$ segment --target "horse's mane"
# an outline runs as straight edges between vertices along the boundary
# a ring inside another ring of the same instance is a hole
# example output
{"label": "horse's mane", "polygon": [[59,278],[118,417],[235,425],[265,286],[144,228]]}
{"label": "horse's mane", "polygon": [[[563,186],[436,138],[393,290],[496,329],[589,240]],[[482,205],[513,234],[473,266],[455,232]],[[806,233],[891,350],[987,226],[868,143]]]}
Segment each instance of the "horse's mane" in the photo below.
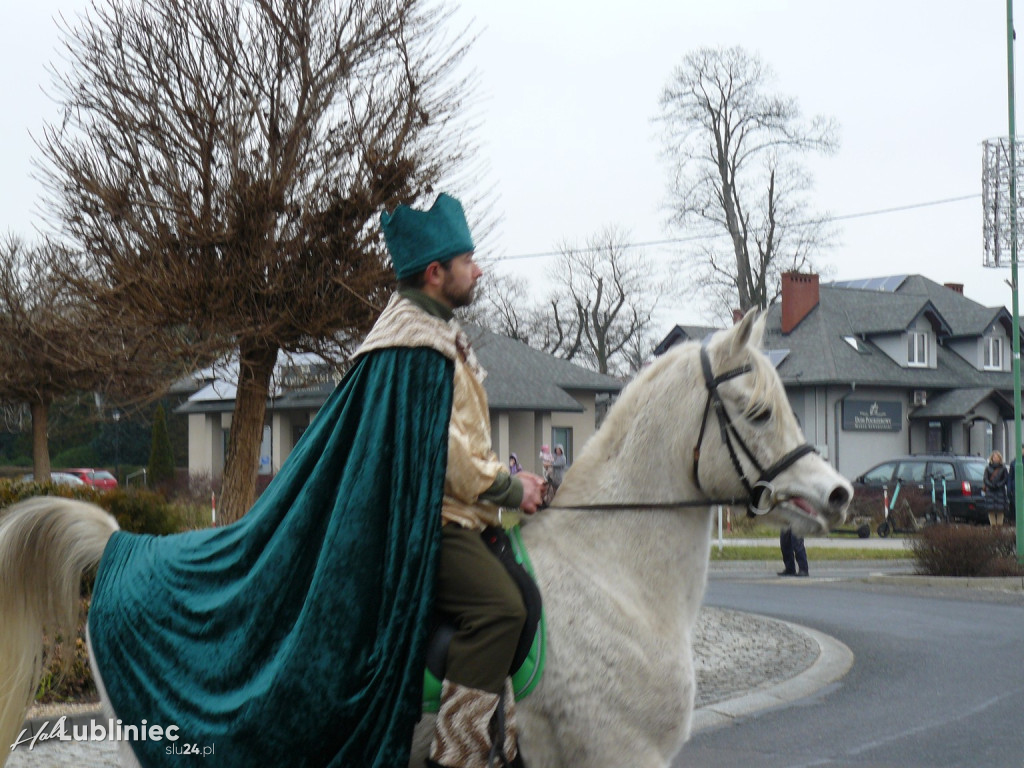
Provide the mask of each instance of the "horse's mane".
{"label": "horse's mane", "polygon": [[768,410],[774,406],[779,390],[774,369],[767,357],[760,354],[750,354],[750,363],[752,367],[751,378],[751,393],[744,411],[744,416],[752,418]]}

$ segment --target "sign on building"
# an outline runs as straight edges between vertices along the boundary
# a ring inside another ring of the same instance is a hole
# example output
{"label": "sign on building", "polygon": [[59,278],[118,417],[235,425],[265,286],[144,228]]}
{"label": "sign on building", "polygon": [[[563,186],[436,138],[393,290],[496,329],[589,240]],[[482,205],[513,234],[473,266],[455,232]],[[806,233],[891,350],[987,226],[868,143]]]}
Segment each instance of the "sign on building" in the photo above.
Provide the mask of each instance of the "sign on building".
{"label": "sign on building", "polygon": [[898,401],[868,400],[848,400],[843,400],[843,429],[847,431],[884,431],[899,432],[902,428],[902,403]]}

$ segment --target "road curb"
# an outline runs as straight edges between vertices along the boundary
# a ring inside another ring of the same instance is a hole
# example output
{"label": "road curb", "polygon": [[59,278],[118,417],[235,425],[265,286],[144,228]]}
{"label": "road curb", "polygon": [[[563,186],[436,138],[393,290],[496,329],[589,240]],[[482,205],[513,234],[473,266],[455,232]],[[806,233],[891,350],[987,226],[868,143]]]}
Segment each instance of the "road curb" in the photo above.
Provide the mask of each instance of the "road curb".
{"label": "road curb", "polygon": [[994,577],[990,578],[972,577],[945,577],[910,574],[895,574],[873,573],[863,579],[866,583],[908,586],[925,586],[945,588],[975,589],[1005,591],[1024,591],[1024,577]]}
{"label": "road curb", "polygon": [[58,713],[48,716],[39,716],[26,719],[23,723],[22,728],[27,729],[32,733],[38,732],[40,728],[48,728],[54,726],[63,717],[68,728],[76,726],[87,727],[94,721],[106,721],[101,708],[97,707],[96,709],[73,713]]}
{"label": "road curb", "polygon": [[756,713],[783,706],[796,700],[810,696],[845,676],[853,665],[854,655],[847,645],[834,638],[811,628],[770,617],[760,617],[756,614],[748,614],[784,624],[793,631],[810,637],[819,647],[819,656],[807,669],[786,681],[755,690],[737,697],[705,706],[694,711],[690,728],[693,733],[730,724],[735,720]]}

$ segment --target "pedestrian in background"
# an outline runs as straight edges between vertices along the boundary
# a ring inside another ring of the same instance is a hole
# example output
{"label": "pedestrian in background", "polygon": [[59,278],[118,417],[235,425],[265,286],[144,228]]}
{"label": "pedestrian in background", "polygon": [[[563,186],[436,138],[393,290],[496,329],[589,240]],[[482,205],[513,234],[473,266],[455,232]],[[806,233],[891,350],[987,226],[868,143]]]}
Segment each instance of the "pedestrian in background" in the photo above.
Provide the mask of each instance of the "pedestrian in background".
{"label": "pedestrian in background", "polygon": [[556,491],[563,481],[567,462],[563,446],[559,444],[557,444],[552,459],[552,464],[550,472],[550,481]]}
{"label": "pedestrian in background", "polygon": [[1001,453],[997,451],[992,451],[984,475],[984,489],[986,500],[986,507],[991,527],[1003,525],[1007,501],[1008,472]]}
{"label": "pedestrian in background", "polygon": [[807,556],[803,538],[793,533],[792,529],[787,527],[780,533],[780,548],[785,569],[777,574],[781,576],[788,576],[807,577],[809,573]]}

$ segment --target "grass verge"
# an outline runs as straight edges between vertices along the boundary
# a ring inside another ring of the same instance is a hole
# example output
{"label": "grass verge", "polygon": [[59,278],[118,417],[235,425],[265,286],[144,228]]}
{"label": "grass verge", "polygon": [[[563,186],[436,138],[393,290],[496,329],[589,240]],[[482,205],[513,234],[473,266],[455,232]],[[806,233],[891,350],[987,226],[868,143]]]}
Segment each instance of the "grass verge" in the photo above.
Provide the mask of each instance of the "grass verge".
{"label": "grass verge", "polygon": [[[807,546],[808,559],[812,562],[817,561],[844,561],[887,560],[900,561],[913,559],[913,552],[909,550],[830,548]],[[724,546],[720,551],[717,543],[712,542],[710,561],[768,561],[779,560],[781,556],[778,547],[758,546]]]}

